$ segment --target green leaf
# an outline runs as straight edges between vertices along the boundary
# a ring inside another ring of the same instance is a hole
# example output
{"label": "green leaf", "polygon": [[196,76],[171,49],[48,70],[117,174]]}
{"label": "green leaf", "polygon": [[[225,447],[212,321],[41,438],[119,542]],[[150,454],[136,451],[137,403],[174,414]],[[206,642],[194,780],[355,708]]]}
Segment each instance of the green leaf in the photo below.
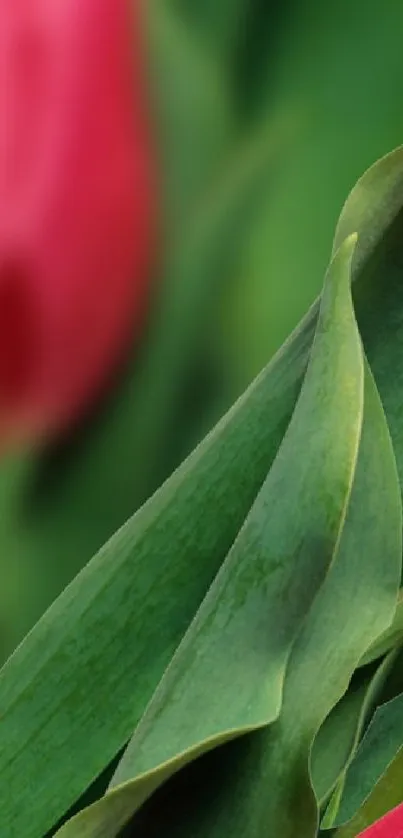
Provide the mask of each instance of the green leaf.
{"label": "green leaf", "polygon": [[[0,773],[2,788],[8,790],[0,805],[0,833],[11,835],[41,836],[60,817],[128,739],[174,651],[233,542],[266,475],[288,423],[287,408],[292,409],[296,383],[291,378],[282,399],[272,402],[265,375],[153,498],[113,538],[63,593],[4,667],[0,675],[1,730]],[[29,807],[20,807],[21,777],[25,788],[41,788],[41,794],[31,796]],[[88,744],[87,759],[78,758],[84,740]],[[270,420],[270,403],[283,409]],[[76,754],[72,771],[71,755]],[[27,761],[26,746],[32,762]]]}
{"label": "green leaf", "polygon": [[311,779],[316,798],[322,807],[335,787],[341,783],[348,765],[357,750],[365,723],[384,684],[395,658],[394,654],[389,656],[376,666],[365,670],[360,669],[355,675],[346,693],[326,719],[314,741],[311,753]]}
{"label": "green leaf", "polygon": [[363,666],[377,659],[388,652],[392,649],[399,646],[403,643],[403,591],[401,589],[398,600],[395,615],[392,623],[389,627],[375,642],[366,653],[360,663]]}
{"label": "green leaf", "polygon": [[392,762],[376,784],[371,793],[357,813],[354,816],[346,825],[340,827],[335,833],[335,838],[355,838],[365,829],[402,802],[403,753],[403,749],[401,748]]}
{"label": "green leaf", "polygon": [[[365,693],[358,724],[350,752],[338,777],[331,798],[323,815],[321,823],[322,830],[331,829],[337,817],[346,782],[348,771],[359,747],[365,724],[369,715],[377,701],[382,700],[384,690],[390,686],[389,677],[396,662],[397,655],[394,651],[385,657],[375,670],[373,678],[369,680],[368,688]],[[329,741],[329,758],[332,763],[332,746]],[[362,668],[358,669],[356,676],[362,675]]]}
{"label": "green leaf", "polygon": [[60,835],[97,837],[104,834],[117,835],[120,828],[158,786],[183,765],[222,742],[273,721],[279,715],[286,664],[298,630],[317,593],[332,562],[343,525],[355,469],[362,420],[363,376],[361,347],[352,308],[350,285],[350,264],[356,237],[350,237],[337,252],[328,274],[316,334],[304,383],[291,421],[270,472],[237,539],[148,708],[115,775],[111,793],[60,830]]}
{"label": "green leaf", "polygon": [[371,678],[368,677],[357,685],[352,685],[327,718],[315,738],[311,755],[311,779],[316,798],[321,805],[326,801],[343,771],[354,747],[355,740],[359,733],[362,723],[361,716]]}
{"label": "green leaf", "polygon": [[[49,779],[49,791],[57,817],[121,746],[133,728],[172,653],[236,534],[278,447],[278,427],[270,428],[266,393],[256,415],[256,426],[253,432],[253,410],[250,397],[241,401],[238,406],[155,497],[74,582],[51,609],[3,671],[1,687],[3,726],[2,759],[4,768],[8,765],[8,788],[20,782],[21,770],[15,759],[16,737],[35,735],[44,761],[31,766],[35,776],[50,769],[50,755],[61,734],[68,734],[71,748],[85,738],[92,743],[89,757],[73,775],[68,760],[57,776],[59,800]],[[10,793],[8,806],[2,806],[1,813],[5,829],[15,828],[28,834],[34,820],[31,814],[14,811],[16,797]],[[62,731],[55,710],[52,683],[58,683],[57,703],[61,711],[71,708],[71,723]],[[47,826],[53,812],[44,793],[36,802]],[[24,702],[23,689],[28,676],[36,705]],[[358,355],[356,363],[361,364],[359,346],[353,333],[353,348],[347,343],[345,351]],[[90,675],[92,691],[83,703],[82,697]],[[97,716],[88,719],[88,699],[91,706],[97,706]],[[348,435],[346,443],[354,453],[358,442]],[[29,674],[26,664],[28,655],[36,669]],[[116,719],[111,710],[117,705],[121,711]],[[153,659],[148,662],[148,648],[153,648]],[[249,396],[261,398],[253,387]],[[356,416],[357,406],[354,398],[351,409]],[[125,653],[116,656],[120,643]],[[30,774],[24,761],[24,777]],[[176,595],[179,586],[182,598]],[[104,724],[99,726],[99,714]],[[264,376],[257,389],[264,384]],[[100,677],[104,685],[100,691]]]}
{"label": "green leaf", "polygon": [[[194,836],[219,836],[225,833],[246,836],[258,834],[269,824],[274,834],[290,838],[298,834],[310,838],[316,835],[318,826],[318,810],[309,775],[309,756],[313,740],[325,717],[344,692],[355,667],[370,638],[376,636],[382,623],[386,626],[393,614],[400,576],[401,546],[401,511],[392,451],[381,407],[370,379],[367,377],[364,426],[356,477],[345,527],[336,560],[308,618],[291,656],[285,680],[283,704],[278,722],[249,743],[249,749],[233,762],[223,782],[224,790],[216,785],[199,802],[198,812],[206,810],[204,827],[197,831],[191,820]],[[374,526],[378,505],[378,490],[380,486],[386,505],[385,517]],[[363,554],[366,558],[365,568],[362,562]]]}
{"label": "green leaf", "polygon": [[[121,747],[130,734],[230,548],[272,464],[294,408],[307,362],[316,316],[314,309],[276,358],[207,439],[156,495],[111,541],[55,603],[4,668],[0,678],[1,725],[0,774],[5,794],[0,807],[0,824],[3,835],[41,837]],[[400,470],[403,450],[398,391],[402,376],[400,326],[403,315],[397,258],[400,242],[398,213],[402,179],[402,151],[398,151],[368,172],[349,205],[343,214],[347,232],[354,232],[357,217],[363,242],[358,244],[356,295],[359,320],[390,423]],[[385,628],[385,603],[381,598],[373,622],[379,632]],[[355,213],[371,199],[371,211]],[[351,408],[349,404],[340,413],[341,423]],[[334,692],[338,693],[344,678],[339,676]],[[85,760],[82,755],[83,741],[87,744]]]}
{"label": "green leaf", "polygon": [[351,820],[358,810],[365,807],[366,801],[370,801],[372,794],[376,795],[376,788],[386,771],[396,758],[401,765],[401,752],[403,748],[403,735],[402,731],[403,713],[403,694],[377,709],[358,751],[348,770],[343,795],[334,825],[339,826]]}

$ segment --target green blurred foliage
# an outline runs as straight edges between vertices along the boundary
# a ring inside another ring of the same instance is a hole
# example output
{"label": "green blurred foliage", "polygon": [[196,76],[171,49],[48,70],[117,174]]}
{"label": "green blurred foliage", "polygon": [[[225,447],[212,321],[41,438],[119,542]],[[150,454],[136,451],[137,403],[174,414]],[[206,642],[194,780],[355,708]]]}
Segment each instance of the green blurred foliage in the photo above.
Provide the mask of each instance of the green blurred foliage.
{"label": "green blurred foliage", "polygon": [[[321,3],[317,0],[157,0],[149,0],[148,9],[150,84],[161,177],[162,234],[159,263],[146,333],[108,397],[69,438],[39,451],[20,452],[4,461],[0,473],[0,656],[6,656],[56,595],[107,538],[161,482],[274,353],[319,292],[331,248],[334,227],[343,202],[358,176],[375,160],[403,140],[401,35],[403,30],[403,6],[393,0]],[[226,211],[217,212],[216,230],[198,240],[198,225],[220,205],[220,181],[258,136],[267,144],[268,175],[263,194],[237,227],[222,234],[223,250],[217,255],[216,240]]]}
{"label": "green blurred foliage", "polygon": [[[317,293],[330,251],[334,226],[345,197],[358,177],[375,159],[403,141],[403,109],[401,103],[403,68],[400,43],[403,24],[403,8],[390,0],[383,4],[365,1],[329,3],[307,0],[298,4],[283,4],[283,24],[266,57],[266,72],[259,75],[254,114],[260,119],[264,111],[270,119],[279,108],[298,114],[294,138],[280,161],[275,185],[267,198],[267,205],[245,246],[241,262],[225,304],[225,346],[230,348],[228,363],[235,369],[241,387],[255,374],[286,337]],[[272,4],[267,3],[261,17],[270,18]]]}

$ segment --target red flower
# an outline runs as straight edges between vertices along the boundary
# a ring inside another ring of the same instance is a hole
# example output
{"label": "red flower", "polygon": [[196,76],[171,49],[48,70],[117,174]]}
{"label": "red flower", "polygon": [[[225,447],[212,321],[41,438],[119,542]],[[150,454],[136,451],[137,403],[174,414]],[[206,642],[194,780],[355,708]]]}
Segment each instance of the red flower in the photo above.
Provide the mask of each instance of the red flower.
{"label": "red flower", "polygon": [[403,838],[403,805],[400,805],[370,827],[360,834],[360,838]]}
{"label": "red flower", "polygon": [[140,3],[123,0],[0,0],[0,423],[3,434],[35,433],[59,427],[74,418],[103,386],[134,333],[139,329],[148,281],[153,228],[153,202],[152,165],[144,79]]}

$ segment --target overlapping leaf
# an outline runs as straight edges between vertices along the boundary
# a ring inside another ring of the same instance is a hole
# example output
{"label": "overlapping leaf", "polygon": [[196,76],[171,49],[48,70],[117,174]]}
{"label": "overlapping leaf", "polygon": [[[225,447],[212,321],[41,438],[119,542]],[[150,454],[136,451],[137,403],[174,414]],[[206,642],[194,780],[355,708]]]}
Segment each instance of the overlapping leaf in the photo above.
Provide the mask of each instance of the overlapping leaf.
{"label": "overlapping leaf", "polygon": [[[248,735],[211,753],[217,770],[230,759],[231,773],[219,772],[222,782],[210,806],[192,826],[193,834],[204,837],[215,812],[214,828],[231,832],[231,819],[259,828],[269,821],[279,835],[295,834],[297,816],[308,838],[316,832],[317,812],[309,778],[309,751],[318,727],[346,688],[352,672],[370,645],[392,620],[397,591],[400,554],[400,509],[393,456],[382,410],[370,373],[366,375],[364,432],[349,510],[339,551],[337,545],[354,469],[360,427],[357,373],[362,358],[348,291],[349,235],[357,228],[360,238],[354,267],[357,313],[365,347],[385,406],[399,468],[403,472],[403,437],[399,415],[403,348],[400,268],[398,263],[403,175],[402,151],[397,151],[374,167],[358,184],[343,213],[336,239],[337,249],[327,288],[308,375],[294,413],[315,325],[316,308],[241,400],[180,469],[100,553],[51,608],[4,669],[0,677],[1,728],[0,771],[2,786],[0,821],[2,835],[41,837],[128,739],[209,587],[215,582],[136,734],[145,750],[131,746],[115,778],[122,784],[64,829],[66,835],[112,836],[133,810],[133,785],[128,779],[139,775],[140,803],[162,779],[158,766],[178,769],[182,753],[194,748],[191,757],[225,738],[280,718],[272,727]],[[311,380],[314,367],[334,376],[323,403]],[[176,709],[180,717],[166,741],[156,735]],[[194,670],[183,665],[191,649],[199,648]],[[201,676],[211,671],[217,673],[217,688]],[[188,835],[185,817],[171,828]],[[326,492],[318,491],[327,474],[334,481]],[[328,409],[332,443],[323,431]],[[340,321],[332,316],[340,304],[345,313]],[[298,417],[304,407],[306,427],[302,432]],[[382,516],[377,516],[378,492],[383,501]],[[196,701],[193,722],[190,703],[193,688]],[[189,691],[174,693],[182,679]],[[339,404],[341,380],[347,397]],[[331,315],[329,287],[336,297]],[[304,630],[292,644],[305,617]],[[238,568],[243,585],[236,587]],[[305,806],[298,809],[302,789]],[[239,677],[246,666],[250,677]],[[329,677],[320,681],[326,665]]]}
{"label": "overlapping leaf", "polygon": [[[400,576],[401,542],[401,516],[399,492],[392,451],[379,401],[369,375],[366,380],[365,423],[351,502],[337,555],[292,653],[285,677],[283,705],[277,723],[244,741],[239,753],[234,753],[230,771],[217,773],[224,779],[209,785],[184,815],[177,801],[177,817],[170,825],[169,834],[176,837],[190,834],[199,838],[217,838],[226,832],[238,836],[255,836],[269,827],[273,834],[290,838],[299,832],[307,838],[317,835],[318,811],[309,776],[309,755],[313,739],[323,719],[343,693],[362,653],[369,643],[392,618]],[[172,763],[162,767],[160,778],[154,769],[148,776],[139,775],[162,750],[175,731],[186,732],[186,725],[173,725],[177,707],[184,714],[183,705],[188,697],[193,710],[191,691],[182,684],[182,703],[175,692],[157,694],[138,729],[117,773],[117,779],[126,783],[61,830],[60,836],[91,838],[119,834],[111,824],[119,824],[119,795],[128,806],[128,798],[134,791],[135,805],[143,802],[142,787],[149,783],[148,792],[172,770]],[[379,519],[377,528],[371,527],[378,496],[375,487],[379,487],[387,502],[385,518]],[[127,783],[131,772],[137,776],[137,782]],[[261,664],[260,677],[264,685],[265,666]],[[151,806],[148,830],[154,826]],[[364,568],[358,541],[367,560]],[[174,706],[173,715],[169,707],[170,700]]]}
{"label": "overlapping leaf", "polygon": [[[377,809],[381,800],[380,791],[386,784],[398,794],[398,799],[392,804],[402,802],[403,795],[397,779],[402,776],[403,726],[403,696],[398,696],[377,710],[347,774],[344,790],[340,805],[334,819],[335,826],[351,821],[345,830],[340,829],[340,836],[354,834],[353,830],[364,828],[387,811],[391,806],[389,795],[387,799],[387,808]],[[391,777],[396,777],[392,784]]]}
{"label": "overlapping leaf", "polygon": [[272,722],[279,714],[287,661],[295,636],[333,561],[343,526],[354,474],[361,429],[363,398],[363,376],[361,348],[352,308],[350,286],[350,266],[355,237],[350,237],[336,254],[327,279],[316,334],[304,383],[291,421],[271,469],[237,539],[146,712],[114,778],[112,793],[62,829],[60,835],[101,836],[108,823],[108,834],[116,836],[128,818],[164,780],[196,756],[229,739]]}
{"label": "overlapping leaf", "polygon": [[329,715],[319,731],[312,748],[310,762],[311,780],[317,801],[322,806],[326,803],[335,786],[339,787],[342,783],[348,766],[357,751],[366,721],[371,713],[397,656],[392,652],[376,665],[356,672],[347,692]]}
{"label": "overlapping leaf", "polygon": [[336,838],[356,838],[364,830],[390,811],[402,803],[402,787],[403,765],[402,751],[401,748],[396,757],[392,762],[386,771],[372,789],[371,793],[360,808],[349,822],[335,831]]}

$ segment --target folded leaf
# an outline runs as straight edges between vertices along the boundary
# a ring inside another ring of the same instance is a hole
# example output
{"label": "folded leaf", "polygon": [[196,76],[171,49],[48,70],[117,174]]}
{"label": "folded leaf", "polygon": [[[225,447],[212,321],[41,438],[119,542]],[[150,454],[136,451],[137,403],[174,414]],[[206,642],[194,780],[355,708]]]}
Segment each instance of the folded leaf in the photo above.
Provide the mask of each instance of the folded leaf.
{"label": "folded leaf", "polygon": [[334,825],[338,826],[351,820],[361,807],[365,808],[366,801],[370,802],[371,795],[376,795],[376,787],[391,764],[397,758],[400,762],[400,756],[403,745],[403,694],[377,709],[357,753],[348,770],[344,792]]}
{"label": "folded leaf", "polygon": [[363,368],[361,347],[352,308],[350,285],[350,265],[355,240],[352,235],[340,248],[329,271],[309,364],[294,414],[267,478],[236,541],[151,702],[113,779],[112,790],[102,801],[74,819],[59,832],[63,835],[99,836],[105,834],[116,836],[131,814],[145,801],[155,788],[186,763],[220,743],[273,721],[279,715],[287,660],[297,632],[320,587],[337,550],[352,485],[361,430],[363,399]]}
{"label": "folded leaf", "polygon": [[[0,808],[0,831],[8,836],[42,837],[129,737],[188,626],[233,543],[270,468],[291,417],[307,362],[316,316],[315,308],[265,371],[207,439],[156,495],[110,542],[55,603],[4,668],[0,677],[0,774],[3,791]],[[353,192],[342,217],[343,233],[361,232],[355,264],[357,313],[367,352],[385,405],[401,473],[403,464],[403,439],[399,409],[399,387],[403,373],[400,325],[403,319],[400,277],[396,266],[400,243],[400,198],[403,179],[402,152],[398,150],[371,169]],[[389,595],[393,587],[388,573],[395,573],[393,561],[380,584],[386,595],[373,607],[373,630],[369,633],[366,617],[345,659],[338,660],[334,680],[321,695],[316,720],[303,720],[312,736],[346,686],[351,668],[377,635],[392,617]],[[380,424],[384,467],[393,469],[385,435]],[[348,399],[337,417],[341,427],[352,407]],[[381,543],[386,537],[380,520],[375,531]],[[234,744],[249,751],[248,736]],[[374,393],[375,417],[383,419]],[[336,613],[329,609],[330,624],[337,625]],[[379,573],[378,559],[367,572]],[[392,501],[388,490],[385,495],[387,508]],[[319,586],[325,568],[323,564],[317,580]],[[308,609],[312,599],[309,593],[304,605]],[[83,741],[87,744],[85,760],[82,754]],[[25,788],[25,806],[19,804]],[[363,505],[363,516],[372,507]],[[336,480],[336,495],[342,489]],[[225,746],[216,752],[226,755]]]}
{"label": "folded leaf", "polygon": [[383,687],[396,657],[392,652],[375,667],[370,667],[369,671],[358,670],[347,692],[329,715],[320,729],[312,747],[310,764],[311,780],[315,795],[321,806],[326,802],[335,786],[339,787],[343,781],[346,770],[358,747],[367,718],[372,711],[377,698]]}
{"label": "folded leaf", "polygon": [[[244,742],[238,753],[232,753],[231,761],[215,775],[223,779],[204,789],[191,811],[187,811],[171,823],[169,833],[172,838],[189,834],[198,838],[217,838],[224,834],[254,836],[269,828],[273,834],[291,838],[297,834],[312,838],[318,833],[318,808],[311,785],[309,770],[309,757],[313,739],[324,718],[346,689],[350,677],[370,637],[376,635],[382,622],[386,625],[393,615],[400,576],[401,548],[401,515],[399,493],[392,452],[380,404],[369,378],[367,378],[364,427],[356,476],[349,509],[338,553],[292,653],[285,678],[283,704],[278,722]],[[387,504],[385,518],[379,518],[375,529],[373,524],[378,502],[378,491],[379,486]],[[149,806],[151,826],[153,810]]]}

